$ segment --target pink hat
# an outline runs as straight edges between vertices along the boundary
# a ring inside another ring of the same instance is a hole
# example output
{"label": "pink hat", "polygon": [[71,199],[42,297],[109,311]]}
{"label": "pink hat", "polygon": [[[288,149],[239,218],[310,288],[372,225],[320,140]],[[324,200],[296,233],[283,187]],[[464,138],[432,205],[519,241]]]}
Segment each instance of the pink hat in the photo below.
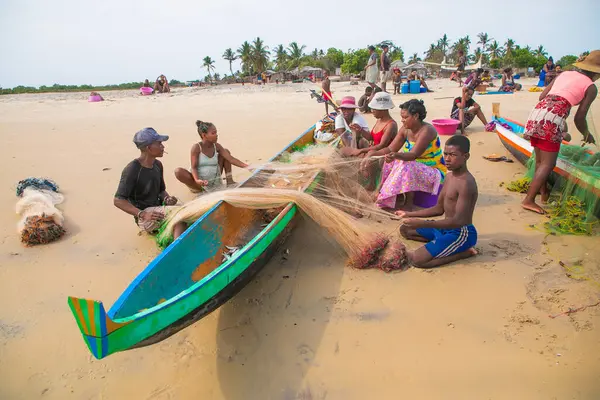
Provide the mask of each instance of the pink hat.
{"label": "pink hat", "polygon": [[341,101],[340,108],[357,108],[355,97],[351,96],[344,96]]}

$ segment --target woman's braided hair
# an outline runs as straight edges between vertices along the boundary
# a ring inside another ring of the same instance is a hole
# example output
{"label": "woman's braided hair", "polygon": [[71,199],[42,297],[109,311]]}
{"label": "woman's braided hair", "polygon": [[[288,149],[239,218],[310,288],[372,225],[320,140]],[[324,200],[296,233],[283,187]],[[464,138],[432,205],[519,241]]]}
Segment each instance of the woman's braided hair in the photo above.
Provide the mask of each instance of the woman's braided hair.
{"label": "woman's braided hair", "polygon": [[196,124],[197,127],[199,135],[206,134],[211,127],[214,127],[214,124],[210,122],[205,122],[197,119]]}
{"label": "woman's braided hair", "polygon": [[426,117],[427,113],[423,100],[412,99],[400,105],[400,108],[407,111],[410,115],[418,115],[419,120],[423,121]]}

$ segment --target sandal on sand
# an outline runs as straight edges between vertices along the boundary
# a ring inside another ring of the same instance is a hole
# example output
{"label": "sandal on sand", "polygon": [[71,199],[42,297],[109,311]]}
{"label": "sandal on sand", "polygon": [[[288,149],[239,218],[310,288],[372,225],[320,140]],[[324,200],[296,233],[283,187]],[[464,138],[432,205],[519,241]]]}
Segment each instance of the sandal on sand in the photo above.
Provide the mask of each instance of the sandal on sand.
{"label": "sandal on sand", "polygon": [[504,156],[502,156],[495,154],[489,154],[491,155],[483,156],[483,158],[489,161],[496,162],[502,161],[510,163],[513,163],[514,161]]}

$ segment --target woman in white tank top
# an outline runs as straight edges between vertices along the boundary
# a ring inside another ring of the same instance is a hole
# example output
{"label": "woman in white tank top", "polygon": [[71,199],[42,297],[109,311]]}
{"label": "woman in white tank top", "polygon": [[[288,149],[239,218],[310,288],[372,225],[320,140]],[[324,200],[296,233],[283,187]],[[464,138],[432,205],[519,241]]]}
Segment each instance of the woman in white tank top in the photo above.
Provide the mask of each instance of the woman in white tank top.
{"label": "woman in white tank top", "polygon": [[191,153],[191,169],[177,168],[175,171],[176,178],[190,188],[193,192],[210,191],[218,189],[224,186],[222,178],[223,171],[225,171],[227,183],[229,185],[235,184],[231,174],[231,166],[234,165],[243,168],[248,168],[247,164],[232,156],[230,152],[217,143],[218,138],[216,126],[209,122],[198,121],[196,123],[199,134],[202,140],[192,146]]}

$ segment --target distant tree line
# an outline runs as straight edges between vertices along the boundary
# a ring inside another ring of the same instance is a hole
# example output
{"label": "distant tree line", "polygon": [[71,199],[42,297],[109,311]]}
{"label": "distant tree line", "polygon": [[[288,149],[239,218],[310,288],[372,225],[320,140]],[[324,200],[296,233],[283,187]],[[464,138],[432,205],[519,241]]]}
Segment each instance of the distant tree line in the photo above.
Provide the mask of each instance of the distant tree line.
{"label": "distant tree line", "polygon": [[[17,86],[11,89],[0,88],[0,95],[31,93],[44,93],[67,92],[105,91],[112,90],[120,90],[139,89],[143,84],[143,82],[132,82],[128,83],[116,84],[99,86],[91,85],[65,85],[55,84],[51,86],[47,86],[43,85],[38,88],[29,86]],[[169,82],[170,86],[182,85],[180,81],[174,79]]]}

